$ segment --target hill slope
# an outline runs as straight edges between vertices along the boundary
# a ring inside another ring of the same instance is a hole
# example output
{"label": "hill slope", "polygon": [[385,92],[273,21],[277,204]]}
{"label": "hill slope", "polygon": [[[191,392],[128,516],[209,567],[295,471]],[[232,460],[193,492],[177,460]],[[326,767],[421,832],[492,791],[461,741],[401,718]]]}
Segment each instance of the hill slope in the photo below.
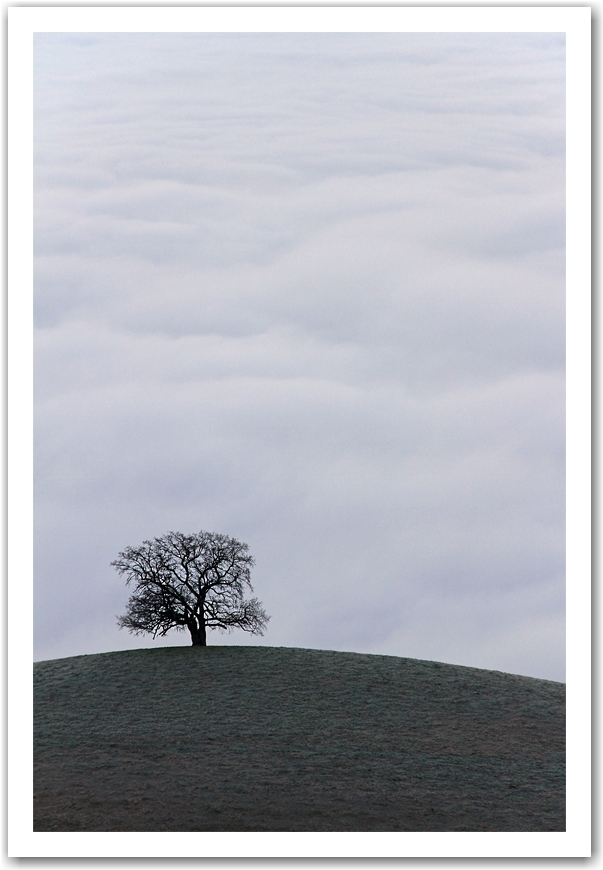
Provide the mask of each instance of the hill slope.
{"label": "hill slope", "polygon": [[217,646],[204,648],[178,647],[126,651],[41,662],[34,665],[35,731],[34,831],[552,831],[565,829],[565,684],[489,671],[394,657],[286,648]]}

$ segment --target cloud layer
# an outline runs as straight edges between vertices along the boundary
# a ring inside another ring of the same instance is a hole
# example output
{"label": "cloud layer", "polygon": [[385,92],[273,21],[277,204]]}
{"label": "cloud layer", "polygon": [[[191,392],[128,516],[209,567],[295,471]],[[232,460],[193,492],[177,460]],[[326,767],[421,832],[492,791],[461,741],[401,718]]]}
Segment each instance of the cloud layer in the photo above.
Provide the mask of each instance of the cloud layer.
{"label": "cloud layer", "polygon": [[[37,34],[35,43],[36,241],[36,658],[46,658],[151,643],[118,632],[114,615],[123,611],[128,592],[108,564],[124,546],[173,530],[218,530],[248,542],[256,558],[255,590],[273,619],[263,643],[376,652],[432,659],[564,679],[564,43],[554,34]],[[243,634],[212,638],[212,642],[257,642]]]}

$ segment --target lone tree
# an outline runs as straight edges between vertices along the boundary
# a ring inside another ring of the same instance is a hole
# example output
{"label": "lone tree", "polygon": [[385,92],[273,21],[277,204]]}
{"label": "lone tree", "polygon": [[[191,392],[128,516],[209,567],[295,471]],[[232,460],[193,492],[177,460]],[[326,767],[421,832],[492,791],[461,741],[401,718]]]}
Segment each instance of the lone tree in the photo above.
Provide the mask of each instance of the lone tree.
{"label": "lone tree", "polygon": [[246,587],[253,592],[249,572],[255,561],[248,551],[248,545],[228,536],[203,531],[190,535],[172,532],[136,547],[127,547],[111,565],[135,587],[124,615],[118,618],[118,625],[138,634],[152,633],[153,637],[166,635],[170,629],[189,630],[193,645],[206,646],[206,628],[227,630],[237,627],[254,634],[262,634],[269,619],[257,598],[243,600]]}

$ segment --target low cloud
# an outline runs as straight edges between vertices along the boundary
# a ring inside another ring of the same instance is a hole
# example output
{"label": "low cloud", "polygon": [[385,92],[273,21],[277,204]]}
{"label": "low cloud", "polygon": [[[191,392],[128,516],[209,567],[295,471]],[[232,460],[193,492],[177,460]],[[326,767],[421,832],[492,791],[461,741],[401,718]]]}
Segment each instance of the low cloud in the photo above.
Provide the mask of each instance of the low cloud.
{"label": "low cloud", "polygon": [[128,594],[108,564],[122,547],[171,530],[225,532],[248,542],[256,559],[255,590],[272,617],[265,639],[228,634],[211,641],[344,649],[437,659],[563,680],[564,500],[564,46],[554,35],[488,35],[71,35],[36,35],[36,658],[150,644],[118,632],[115,622]]}

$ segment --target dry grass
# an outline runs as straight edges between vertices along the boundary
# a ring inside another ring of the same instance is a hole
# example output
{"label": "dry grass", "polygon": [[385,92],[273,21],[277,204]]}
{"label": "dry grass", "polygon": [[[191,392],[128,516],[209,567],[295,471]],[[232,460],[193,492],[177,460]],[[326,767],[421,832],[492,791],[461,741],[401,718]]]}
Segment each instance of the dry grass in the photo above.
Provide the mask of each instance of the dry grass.
{"label": "dry grass", "polygon": [[565,830],[565,685],[502,673],[394,657],[285,648],[216,646],[204,648],[175,647],[128,651],[41,662],[35,665],[35,770],[34,829],[38,831],[554,831]]}

